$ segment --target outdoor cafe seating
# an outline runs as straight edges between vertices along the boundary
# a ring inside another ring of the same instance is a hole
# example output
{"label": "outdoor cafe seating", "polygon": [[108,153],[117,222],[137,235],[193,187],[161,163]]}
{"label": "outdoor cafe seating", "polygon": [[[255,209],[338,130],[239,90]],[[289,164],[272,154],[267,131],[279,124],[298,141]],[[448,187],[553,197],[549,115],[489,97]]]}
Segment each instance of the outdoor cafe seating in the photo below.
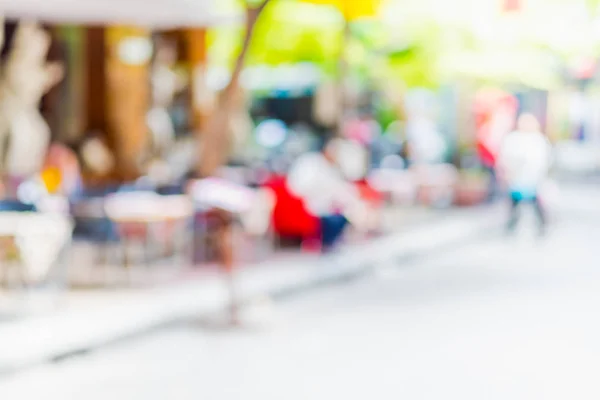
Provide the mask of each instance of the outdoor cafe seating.
{"label": "outdoor cafe seating", "polygon": [[193,207],[191,202],[185,195],[160,195],[154,192],[140,192],[118,193],[109,195],[105,200],[104,209],[106,215],[115,226],[121,243],[123,265],[127,267],[131,266],[130,252],[132,244],[137,241],[143,248],[144,265],[148,266],[155,257],[168,246],[175,248],[174,252],[185,258],[180,260],[180,264],[188,264],[192,261],[185,259],[186,249],[190,244],[189,237],[189,223],[193,214]]}
{"label": "outdoor cafe seating", "polygon": [[7,289],[17,288],[29,288],[47,285],[54,286],[64,286],[67,282],[66,264],[61,259],[71,242],[72,222],[68,216],[57,213],[45,212],[37,212],[33,206],[12,200],[0,201],[0,279]]}
{"label": "outdoor cafe seating", "polygon": [[267,189],[254,189],[219,178],[209,178],[205,179],[194,180],[189,183],[187,191],[194,203],[195,211],[194,236],[195,260],[202,262],[214,259],[213,249],[215,245],[212,233],[224,214],[240,228],[235,231],[243,234],[233,239],[240,246],[243,239],[251,240],[254,251],[247,252],[259,256],[255,250],[263,248],[264,253],[269,251],[272,246],[272,217],[276,199],[271,190]]}

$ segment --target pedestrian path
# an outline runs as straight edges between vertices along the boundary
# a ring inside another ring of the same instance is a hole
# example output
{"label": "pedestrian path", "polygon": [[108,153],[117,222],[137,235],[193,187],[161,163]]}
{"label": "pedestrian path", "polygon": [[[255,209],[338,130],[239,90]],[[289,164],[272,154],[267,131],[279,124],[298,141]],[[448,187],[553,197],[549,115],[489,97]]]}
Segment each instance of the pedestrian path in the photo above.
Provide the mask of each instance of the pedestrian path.
{"label": "pedestrian path", "polygon": [[[40,363],[54,360],[146,332],[183,319],[196,317],[220,311],[226,307],[228,298],[226,288],[221,276],[213,269],[184,281],[170,285],[129,291],[68,293],[62,301],[62,306],[52,313],[0,324],[0,373],[13,371]],[[321,258],[309,255],[278,259],[240,269],[237,280],[241,298],[248,300],[262,296],[281,296],[364,273],[378,264],[428,254],[446,246],[457,245],[498,225],[502,215],[493,208],[482,208],[456,211],[433,221],[385,237],[342,249],[336,254]]]}

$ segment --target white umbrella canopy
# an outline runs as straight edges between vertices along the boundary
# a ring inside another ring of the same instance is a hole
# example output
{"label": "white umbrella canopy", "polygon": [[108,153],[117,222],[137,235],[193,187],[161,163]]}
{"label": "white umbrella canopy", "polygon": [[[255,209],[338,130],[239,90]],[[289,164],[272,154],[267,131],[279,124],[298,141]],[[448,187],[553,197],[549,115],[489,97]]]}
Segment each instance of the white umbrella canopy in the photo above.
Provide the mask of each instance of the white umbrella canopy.
{"label": "white umbrella canopy", "polygon": [[3,0],[0,5],[0,14],[12,19],[31,19],[51,23],[84,24],[121,24],[145,26],[155,28],[184,27],[192,27],[205,26],[225,23],[236,20],[236,15],[220,11],[217,6],[218,0]]}

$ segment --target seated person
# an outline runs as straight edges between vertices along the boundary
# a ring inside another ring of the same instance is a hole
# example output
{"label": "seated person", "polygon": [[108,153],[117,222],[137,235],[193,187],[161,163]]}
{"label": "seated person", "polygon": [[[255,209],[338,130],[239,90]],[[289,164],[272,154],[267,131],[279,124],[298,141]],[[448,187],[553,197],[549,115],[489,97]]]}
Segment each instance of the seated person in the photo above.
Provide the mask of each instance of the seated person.
{"label": "seated person", "polygon": [[299,238],[303,240],[312,239],[317,239],[320,235],[320,225],[319,218],[308,211],[304,203],[303,199],[290,192],[288,188],[285,176],[273,176],[263,186],[269,188],[275,196],[276,202],[273,211],[272,221],[274,230],[279,236],[289,238]]}
{"label": "seated person", "polygon": [[359,229],[365,229],[369,214],[367,205],[363,200],[357,187],[346,180],[337,165],[337,152],[339,143],[336,139],[326,142],[320,152],[307,153],[298,158],[292,166],[287,179],[287,185],[290,192],[303,200],[304,204],[309,212],[318,218],[323,251],[328,251],[336,244],[342,236],[348,224],[352,224]]}

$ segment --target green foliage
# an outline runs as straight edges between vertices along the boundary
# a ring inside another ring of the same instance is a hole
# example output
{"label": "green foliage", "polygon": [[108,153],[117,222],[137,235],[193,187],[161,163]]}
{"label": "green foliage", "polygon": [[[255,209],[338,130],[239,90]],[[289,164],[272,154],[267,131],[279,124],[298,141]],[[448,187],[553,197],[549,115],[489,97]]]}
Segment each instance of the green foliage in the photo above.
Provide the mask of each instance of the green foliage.
{"label": "green foliage", "polygon": [[382,128],[384,132],[386,131],[389,126],[399,118],[396,111],[389,103],[381,101],[376,102],[374,109],[375,114],[375,118]]}
{"label": "green foliage", "polygon": [[[256,26],[247,62],[249,66],[262,64],[273,65],[287,64],[310,61],[323,66],[327,69],[339,53],[339,46],[341,39],[341,28],[343,22],[338,14],[328,8],[294,1],[278,0],[272,0],[261,16]],[[239,50],[243,35],[243,27],[235,26],[222,26],[209,30],[209,56],[211,64],[221,66],[231,66]]]}
{"label": "green foliage", "polygon": [[[465,14],[469,0],[457,0],[451,3],[440,0],[388,0],[389,8],[383,12],[381,20],[359,21],[352,23],[352,38],[346,45],[347,58],[353,73],[366,77],[376,77],[408,87],[420,86],[434,88],[444,81],[466,78],[476,82],[499,83],[515,83],[549,89],[560,82],[560,68],[581,56],[594,57],[600,52],[599,40],[587,40],[595,35],[594,18],[578,20],[570,7],[575,3],[584,1],[596,16],[600,0],[552,0],[535,2],[535,11],[511,16],[501,16],[491,3],[477,3],[477,8]],[[296,0],[272,0],[257,24],[254,37],[247,61],[249,65],[267,64],[271,66],[309,61],[319,65],[327,74],[335,74],[337,70],[343,24],[341,14],[333,7],[311,4]],[[231,66],[239,50],[243,32],[240,26],[217,27],[210,32],[210,61],[212,65]],[[554,29],[563,18],[573,29]],[[239,2],[243,0],[223,0]]]}

